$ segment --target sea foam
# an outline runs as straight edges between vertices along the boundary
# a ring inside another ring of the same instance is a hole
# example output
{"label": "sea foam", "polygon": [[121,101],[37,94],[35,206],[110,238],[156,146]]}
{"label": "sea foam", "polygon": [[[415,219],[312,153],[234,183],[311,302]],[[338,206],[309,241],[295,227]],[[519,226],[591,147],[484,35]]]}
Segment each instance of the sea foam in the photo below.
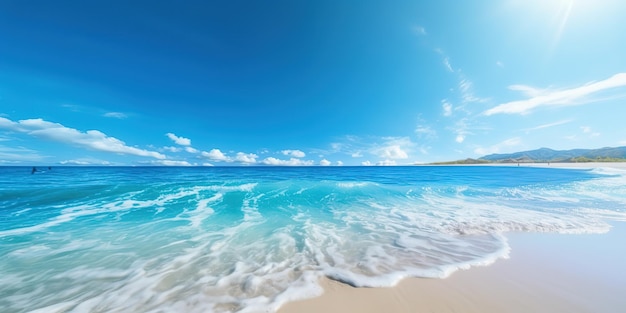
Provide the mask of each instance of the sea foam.
{"label": "sea foam", "polygon": [[20,184],[8,184],[21,174],[15,171],[2,174],[0,234],[0,306],[7,312],[147,312],[182,311],[186,312],[273,311],[286,302],[322,294],[316,280],[324,276],[358,287],[391,286],[408,277],[444,278],[459,269],[490,264],[509,255],[510,249],[505,236],[509,232],[599,233],[610,231],[610,220],[626,220],[626,176],[624,172],[600,169],[592,171],[548,169],[477,167],[405,168],[196,168],[184,169],[138,168],[59,168],[38,176],[36,185],[25,180]]}

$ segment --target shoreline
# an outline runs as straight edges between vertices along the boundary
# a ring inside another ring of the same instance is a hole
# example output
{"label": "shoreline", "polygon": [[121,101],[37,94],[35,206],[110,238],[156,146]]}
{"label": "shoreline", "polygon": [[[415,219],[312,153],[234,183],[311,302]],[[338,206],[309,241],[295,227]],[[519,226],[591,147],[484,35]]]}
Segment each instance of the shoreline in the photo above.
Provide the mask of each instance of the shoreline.
{"label": "shoreline", "polygon": [[338,312],[389,312],[393,313],[416,312],[596,312],[616,312],[626,307],[626,298],[622,295],[626,287],[626,272],[621,268],[626,262],[626,246],[622,243],[626,236],[626,222],[613,222],[611,230],[604,234],[506,233],[511,248],[510,259],[500,259],[488,266],[474,267],[456,272],[444,279],[416,278],[406,278],[397,285],[389,288],[357,288],[326,278],[320,280],[324,293],[321,297],[287,303],[280,308],[279,313]]}
{"label": "shoreline", "polygon": [[589,169],[600,168],[626,169],[626,162],[581,162],[577,163],[547,162],[539,162],[535,163],[513,163],[492,163],[470,164],[419,164],[414,166],[461,166],[459,167],[468,166],[486,166],[521,167],[541,167],[564,168]]}

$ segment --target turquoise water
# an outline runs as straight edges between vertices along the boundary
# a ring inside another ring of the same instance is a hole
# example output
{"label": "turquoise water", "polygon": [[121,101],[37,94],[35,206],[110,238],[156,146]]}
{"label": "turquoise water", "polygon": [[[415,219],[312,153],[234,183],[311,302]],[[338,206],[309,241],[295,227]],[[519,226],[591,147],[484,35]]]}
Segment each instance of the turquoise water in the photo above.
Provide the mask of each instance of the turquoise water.
{"label": "turquoise water", "polygon": [[259,312],[275,310],[285,302],[315,296],[322,292],[316,282],[321,275],[356,286],[392,286],[405,277],[443,278],[460,268],[488,264],[508,255],[507,232],[599,233],[609,231],[611,220],[626,220],[626,172],[606,169],[589,170],[513,167],[478,167],[249,167],[226,168],[108,167],[58,167],[32,174],[29,167],[0,167],[0,307],[4,312]]}

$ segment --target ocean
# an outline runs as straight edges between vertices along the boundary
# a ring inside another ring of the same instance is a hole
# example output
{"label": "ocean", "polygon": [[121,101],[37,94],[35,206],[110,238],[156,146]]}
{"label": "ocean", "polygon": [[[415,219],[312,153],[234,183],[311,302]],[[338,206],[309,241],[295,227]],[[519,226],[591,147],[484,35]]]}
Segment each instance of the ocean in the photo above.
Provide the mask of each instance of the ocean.
{"label": "ocean", "polygon": [[612,221],[626,221],[626,171],[614,169],[574,169],[491,166],[417,166],[403,167],[55,167],[31,173],[31,167],[0,167],[0,308],[5,312],[272,312],[288,301],[313,297],[323,292],[317,281],[322,275],[357,287],[393,286],[406,277],[444,278],[459,269],[490,264],[509,255],[508,232],[599,233],[610,231]]}

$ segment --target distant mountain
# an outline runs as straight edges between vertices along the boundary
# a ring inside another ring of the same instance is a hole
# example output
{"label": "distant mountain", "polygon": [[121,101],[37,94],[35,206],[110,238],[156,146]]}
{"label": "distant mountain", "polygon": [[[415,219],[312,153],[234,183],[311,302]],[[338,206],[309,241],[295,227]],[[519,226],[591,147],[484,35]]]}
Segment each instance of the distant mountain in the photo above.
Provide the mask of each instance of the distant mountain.
{"label": "distant mountain", "polygon": [[615,161],[626,161],[626,147],[606,147],[598,149],[583,149],[561,150],[555,150],[547,148],[542,148],[535,150],[519,152],[507,154],[493,154],[481,157],[477,160],[481,160],[498,163],[547,162],[589,162],[596,161],[600,162]]}

